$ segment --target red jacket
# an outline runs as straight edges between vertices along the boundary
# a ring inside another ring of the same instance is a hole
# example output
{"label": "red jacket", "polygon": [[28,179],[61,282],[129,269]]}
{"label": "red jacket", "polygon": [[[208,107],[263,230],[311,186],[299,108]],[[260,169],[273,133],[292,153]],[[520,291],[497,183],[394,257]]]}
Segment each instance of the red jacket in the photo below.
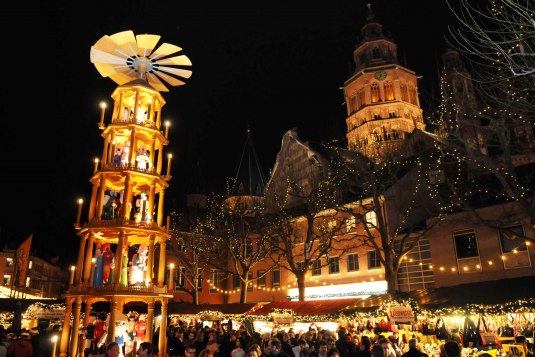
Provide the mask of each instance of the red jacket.
{"label": "red jacket", "polygon": [[30,340],[26,339],[19,339],[12,342],[7,349],[7,354],[8,356],[17,357],[32,357],[33,355],[33,347]]}

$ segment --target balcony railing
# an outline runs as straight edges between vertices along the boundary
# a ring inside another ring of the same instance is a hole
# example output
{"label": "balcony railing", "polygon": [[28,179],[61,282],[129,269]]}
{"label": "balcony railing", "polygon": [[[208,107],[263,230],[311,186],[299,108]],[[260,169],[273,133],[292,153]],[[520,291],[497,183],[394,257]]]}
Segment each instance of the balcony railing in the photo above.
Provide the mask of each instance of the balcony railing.
{"label": "balcony railing", "polygon": [[154,286],[122,286],[118,284],[115,284],[103,286],[91,286],[84,284],[80,285],[74,286],[69,286],[68,292],[72,294],[95,294],[99,295],[120,294],[136,295],[137,294],[141,295],[146,294],[164,294],[168,293],[166,286],[162,287]]}
{"label": "balcony railing", "polygon": [[103,171],[116,171],[129,170],[144,173],[155,175],[157,174],[156,168],[155,167],[147,168],[141,168],[136,166],[138,165],[128,164],[122,164],[118,165],[112,164],[102,164],[101,169]]}
{"label": "balcony railing", "polygon": [[142,126],[147,127],[153,129],[157,129],[156,123],[150,120],[143,120],[132,118],[114,118],[112,122],[112,124],[133,124]]}
{"label": "balcony railing", "polygon": [[156,222],[152,221],[149,222],[132,220],[126,219],[122,217],[117,217],[119,218],[107,219],[94,218],[87,224],[90,226],[104,226],[108,227],[125,226],[133,228],[137,228],[154,229],[163,230],[163,228],[159,226]]}

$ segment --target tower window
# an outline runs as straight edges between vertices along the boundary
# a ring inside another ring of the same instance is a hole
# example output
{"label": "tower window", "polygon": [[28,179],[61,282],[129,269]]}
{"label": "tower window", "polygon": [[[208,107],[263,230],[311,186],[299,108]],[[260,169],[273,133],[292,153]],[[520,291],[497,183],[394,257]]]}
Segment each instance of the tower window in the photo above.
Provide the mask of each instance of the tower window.
{"label": "tower window", "polygon": [[378,47],[374,47],[372,50],[372,57],[373,59],[377,59],[381,57],[380,55],[380,51]]}
{"label": "tower window", "polygon": [[377,83],[373,83],[371,86],[371,99],[372,103],[379,102],[380,100],[380,96],[379,87]]}
{"label": "tower window", "polygon": [[407,102],[409,101],[408,94],[408,90],[406,84],[401,84],[400,88],[401,92],[401,97],[403,101]]}
{"label": "tower window", "polygon": [[391,82],[386,82],[384,85],[385,96],[386,100],[391,101],[389,100],[394,100],[394,95],[393,86]]}

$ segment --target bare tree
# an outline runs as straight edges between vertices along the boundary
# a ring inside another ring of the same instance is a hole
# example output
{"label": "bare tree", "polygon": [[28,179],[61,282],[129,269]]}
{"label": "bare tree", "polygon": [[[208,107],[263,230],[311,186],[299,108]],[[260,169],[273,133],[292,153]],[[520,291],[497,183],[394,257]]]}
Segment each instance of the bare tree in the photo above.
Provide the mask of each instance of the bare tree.
{"label": "bare tree", "polygon": [[[398,272],[405,256],[410,253],[431,230],[442,221],[443,214],[449,211],[451,207],[448,201],[441,192],[440,187],[443,183],[443,177],[440,153],[433,148],[421,149],[418,155],[403,157],[383,153],[379,159],[371,160],[354,152],[332,146],[331,150],[336,153],[333,162],[337,176],[342,177],[344,197],[336,206],[336,210],[351,218],[354,226],[346,235],[353,240],[353,247],[366,246],[374,250],[385,270],[385,279],[388,284],[388,293],[395,293],[398,289]],[[438,217],[438,219],[426,222],[429,217]]]}
{"label": "bare tree", "polygon": [[[477,195],[489,195],[489,187],[497,202],[512,202],[511,207],[535,219],[535,202],[532,190],[534,173],[533,169],[535,141],[534,129],[535,107],[533,100],[535,80],[535,22],[533,18],[534,3],[526,0],[490,0],[483,2],[463,0],[454,2],[447,0],[450,7],[460,24],[451,27],[448,41],[464,58],[469,71],[456,70],[455,74],[443,72],[441,122],[456,121],[456,126],[450,127],[446,135],[447,139],[438,146],[443,152],[466,165],[465,185],[463,191],[452,190],[459,207],[468,211],[482,222],[502,231],[514,212],[508,212],[502,217],[492,220],[479,216],[471,201]],[[460,90],[472,89],[478,104],[471,103],[472,109],[467,111],[466,95],[459,96]],[[466,135],[468,126],[474,130],[475,135]],[[448,75],[456,75],[458,80],[448,81]],[[463,80],[468,87],[456,87]],[[474,145],[475,141],[485,145]]]}
{"label": "bare tree", "polygon": [[350,239],[344,235],[343,226],[334,207],[336,200],[338,187],[336,178],[327,174],[311,188],[305,188],[290,177],[287,178],[287,189],[283,194],[273,195],[272,200],[273,207],[268,215],[268,223],[263,234],[269,237],[270,255],[272,261],[280,267],[287,270],[296,276],[300,302],[305,299],[305,277],[308,270],[322,267],[330,264],[333,259],[339,259],[350,247]]}
{"label": "bare tree", "polygon": [[[181,283],[181,288],[191,296],[194,304],[199,304],[199,285],[202,281],[203,275],[207,268],[205,262],[204,257],[210,253],[212,249],[211,243],[212,238],[209,234],[210,230],[205,210],[201,209],[189,209],[181,212],[172,214],[172,227],[171,231],[173,240],[168,245],[169,249],[176,257],[179,263],[176,271]],[[170,278],[175,279],[175,277]]]}
{"label": "bare tree", "polygon": [[[221,198],[214,200],[209,208],[211,212],[211,239],[210,244],[212,248],[207,251],[208,254],[203,257],[205,263],[227,276],[236,277],[240,284],[240,303],[246,303],[247,289],[254,281],[261,279],[272,270],[275,264],[270,264],[267,255],[266,241],[268,237],[262,233],[262,227],[264,223],[262,198],[254,196],[236,196],[227,198]],[[252,273],[254,268],[261,263],[263,269],[261,274],[254,276]]]}

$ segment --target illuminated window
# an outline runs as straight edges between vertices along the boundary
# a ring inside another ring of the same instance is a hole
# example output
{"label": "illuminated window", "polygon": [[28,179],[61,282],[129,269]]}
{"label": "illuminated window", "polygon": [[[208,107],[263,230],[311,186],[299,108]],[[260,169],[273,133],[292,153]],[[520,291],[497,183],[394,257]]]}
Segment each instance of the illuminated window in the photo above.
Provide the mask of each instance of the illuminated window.
{"label": "illuminated window", "polygon": [[352,254],[348,254],[347,259],[347,271],[349,272],[354,271],[358,271],[359,269],[358,253],[354,253]]}
{"label": "illuminated window", "polygon": [[9,256],[6,260],[6,267],[12,267],[13,265],[13,258],[9,258]]}
{"label": "illuminated window", "polygon": [[349,216],[345,221],[347,232],[349,232],[356,227],[356,218],[353,216]]}
{"label": "illuminated window", "polygon": [[340,269],[339,268],[339,257],[329,257],[329,274],[335,274],[339,273]]}
{"label": "illuminated window", "polygon": [[26,282],[25,287],[30,287],[30,277],[26,277]]}
{"label": "illuminated window", "polygon": [[331,229],[331,231],[335,230],[337,225],[337,221],[334,219],[333,219],[328,222],[328,227],[330,231]]}
{"label": "illuminated window", "polygon": [[379,102],[380,100],[380,96],[379,87],[377,83],[373,83],[371,86],[371,99],[372,103]]}
{"label": "illuminated window", "polygon": [[273,269],[272,272],[272,287],[275,287],[280,286],[280,269]]}
{"label": "illuminated window", "polygon": [[368,269],[373,269],[380,268],[381,266],[380,258],[379,254],[376,250],[372,250],[367,252]]}
{"label": "illuminated window", "polygon": [[312,270],[311,274],[314,276],[318,276],[322,274],[321,259],[317,259],[319,260],[314,261],[312,265]]}
{"label": "illuminated window", "polygon": [[393,86],[391,82],[385,82],[384,86],[385,96],[386,100],[394,100],[394,95]]}
{"label": "illuminated window", "polygon": [[9,286],[11,283],[11,275],[4,275],[3,285],[5,286]]}
{"label": "illuminated window", "polygon": [[454,233],[454,241],[456,250],[457,258],[459,259],[466,258],[475,257],[479,256],[476,236],[474,231],[468,231],[462,232]]}
{"label": "illuminated window", "polygon": [[377,222],[376,218],[376,214],[374,211],[370,211],[365,214],[365,219],[369,227],[370,226],[376,226]]}

